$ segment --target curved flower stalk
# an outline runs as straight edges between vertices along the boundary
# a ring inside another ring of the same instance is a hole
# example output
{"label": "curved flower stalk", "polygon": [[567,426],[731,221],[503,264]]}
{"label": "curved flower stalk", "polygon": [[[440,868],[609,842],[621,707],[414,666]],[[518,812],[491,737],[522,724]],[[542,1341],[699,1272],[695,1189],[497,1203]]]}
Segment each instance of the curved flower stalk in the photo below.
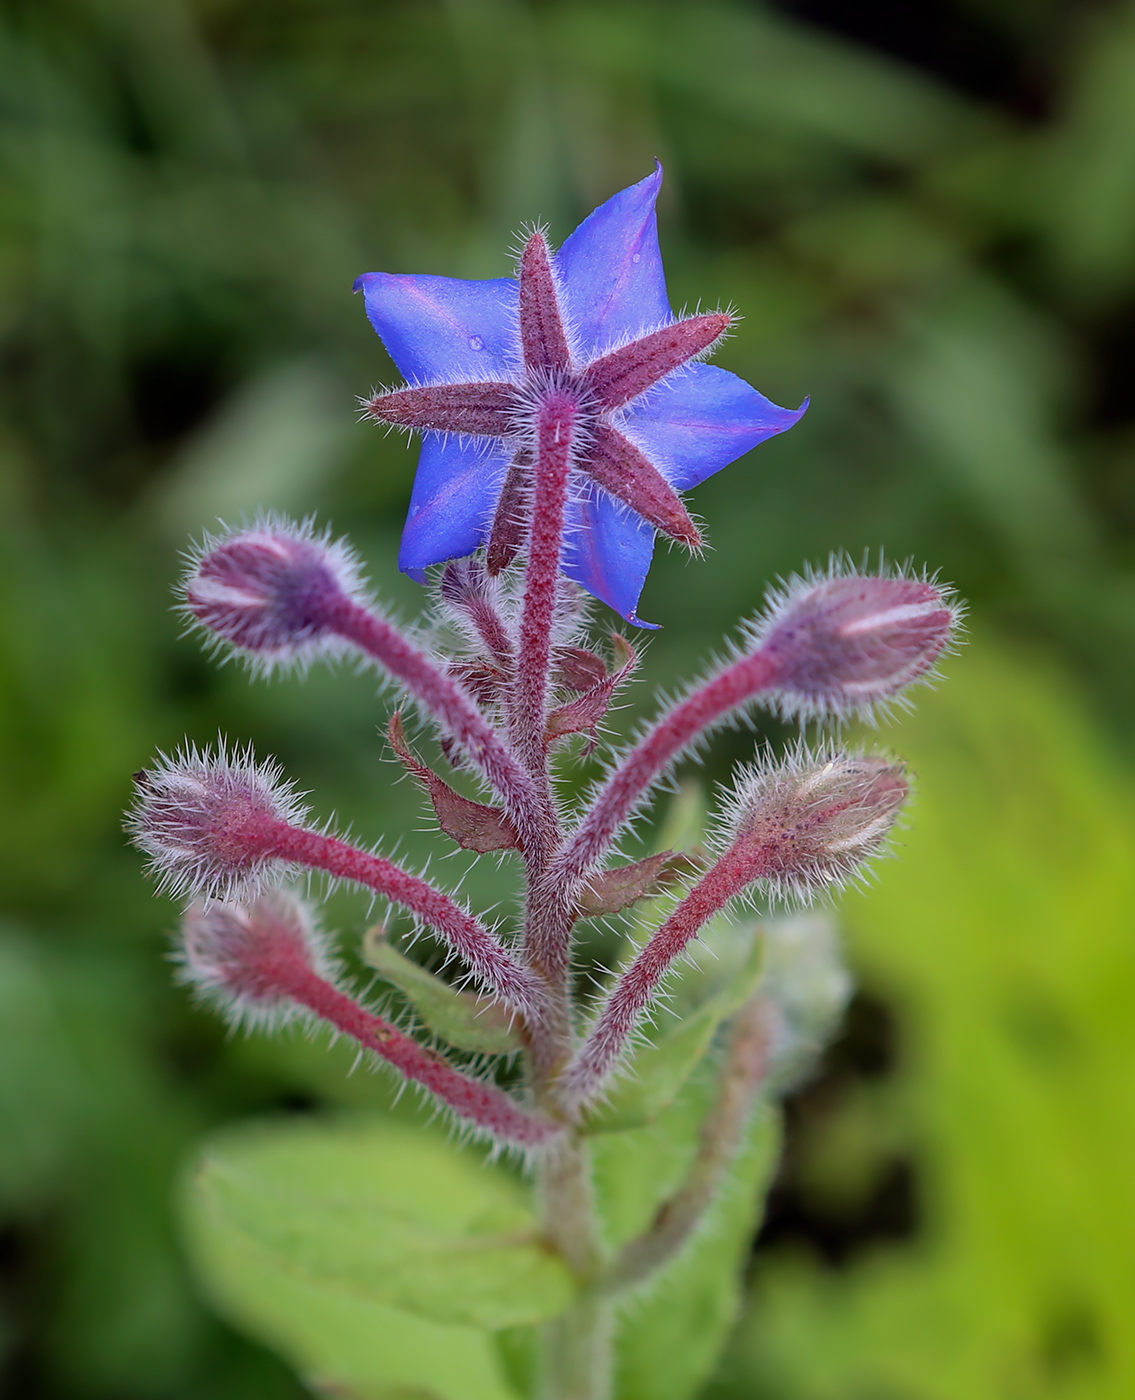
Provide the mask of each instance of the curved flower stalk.
{"label": "curved flower stalk", "polygon": [[[415,702],[453,764],[487,789],[469,797],[414,753],[397,712],[389,726],[393,753],[423,787],[445,838],[477,854],[517,852],[524,870],[523,914],[514,927],[492,927],[432,881],[315,826],[278,770],[242,751],[186,749],[140,775],[130,828],[163,884],[193,898],[179,945],[184,977],[232,1016],[266,1028],[295,1015],[328,1026],[420,1086],[473,1130],[525,1155],[537,1178],[544,1242],[574,1279],[575,1302],[543,1328],[542,1400],[610,1400],[613,1300],[663,1270],[702,1225],[745,1137],[754,1104],[801,1059],[785,1040],[809,997],[792,991],[783,968],[750,995],[703,1005],[696,1053],[715,1055],[714,1026],[732,1014],[716,1100],[706,1115],[688,1176],[645,1233],[614,1249],[598,1223],[588,1144],[621,1072],[646,1073],[634,1047],[680,962],[710,923],[736,902],[809,895],[855,877],[884,846],[908,791],[901,762],[828,744],[742,768],[717,826],[722,835],[712,856],[661,852],[625,865],[607,863],[620,833],[676,762],[749,705],[764,704],[791,718],[836,719],[885,707],[930,673],[956,633],[959,611],[948,591],[930,579],[836,567],[789,582],[744,630],[731,656],[663,712],[611,767],[583,811],[569,820],[557,790],[557,755],[593,749],[608,709],[637,666],[635,646],[617,633],[606,648],[587,637],[585,592],[634,623],[657,532],[695,550],[703,540],[681,494],[800,417],[704,359],[733,321],[724,311],[675,319],[667,301],[654,217],[660,170],[597,209],[556,253],[540,230],[526,240],[515,277],[482,282],[372,272],[359,279],[367,312],[408,383],[365,400],[366,416],[424,434],[400,566],[428,583],[462,641],[450,654],[406,636],[373,606],[347,545],[272,516],[206,541],[194,557],[182,591],[184,609],[212,640],[265,671],[347,651],[375,662]],[[370,958],[440,1045],[378,1013],[350,989],[306,910],[278,887],[295,870],[319,872],[379,892],[441,940],[477,996],[384,946]],[[628,943],[624,965],[584,995],[575,975],[584,919],[616,916],[643,900],[657,925]],[[507,1082],[464,1053],[505,1048]],[[492,1035],[477,1032],[475,1008],[496,1002]],[[655,1055],[658,1074],[675,1075],[675,1058]]]}

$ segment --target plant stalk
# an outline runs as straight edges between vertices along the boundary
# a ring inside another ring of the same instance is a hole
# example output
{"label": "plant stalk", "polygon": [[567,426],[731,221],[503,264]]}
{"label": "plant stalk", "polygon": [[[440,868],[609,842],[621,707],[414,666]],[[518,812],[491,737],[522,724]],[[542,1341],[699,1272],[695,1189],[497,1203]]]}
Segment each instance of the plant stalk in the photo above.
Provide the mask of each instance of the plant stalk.
{"label": "plant stalk", "polygon": [[583,1295],[577,1305],[542,1327],[539,1400],[610,1400],[612,1381],[612,1350],[613,1310],[610,1303],[591,1292],[591,1286],[604,1267],[604,1255],[592,1184],[590,1156],[586,1140],[575,1132],[548,1149],[541,1163],[539,1185],[545,1233],[567,1261],[582,1286]]}

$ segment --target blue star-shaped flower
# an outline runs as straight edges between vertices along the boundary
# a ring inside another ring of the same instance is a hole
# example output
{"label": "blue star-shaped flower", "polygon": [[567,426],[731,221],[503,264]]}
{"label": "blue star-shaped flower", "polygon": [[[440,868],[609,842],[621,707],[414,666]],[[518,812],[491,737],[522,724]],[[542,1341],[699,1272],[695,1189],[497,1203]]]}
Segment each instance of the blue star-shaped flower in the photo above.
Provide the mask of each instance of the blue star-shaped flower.
{"label": "blue star-shaped flower", "polygon": [[541,234],[535,233],[524,248],[517,278],[472,281],[435,276],[368,273],[356,279],[371,322],[409,386],[368,400],[370,417],[423,431],[423,446],[399,559],[400,569],[420,580],[426,567],[488,547],[487,567],[494,573],[513,561],[523,542],[533,422],[548,393],[568,393],[577,405],[580,430],[572,464],[576,488],[569,508],[563,565],[566,574],[633,623],[642,624],[636,613],[658,529],[693,548],[701,539],[677,492],[692,488],[767,438],[790,428],[805,411],[780,409],[735,375],[697,360],[727,331],[731,317],[720,313],[676,321],[669,305],[657,236],[655,205],[662,177],[660,166],[654,174],[616,195],[592,213],[553,256]]}

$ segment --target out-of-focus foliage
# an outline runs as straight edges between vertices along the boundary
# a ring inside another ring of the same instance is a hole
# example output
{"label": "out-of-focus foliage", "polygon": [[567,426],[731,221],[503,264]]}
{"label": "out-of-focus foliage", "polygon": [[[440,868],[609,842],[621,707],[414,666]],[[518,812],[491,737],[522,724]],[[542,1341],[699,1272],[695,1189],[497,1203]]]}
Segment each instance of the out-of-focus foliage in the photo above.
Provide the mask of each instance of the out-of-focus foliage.
{"label": "out-of-focus foliage", "polygon": [[[263,505],[320,513],[354,535],[385,598],[410,611],[420,595],[392,563],[415,458],[402,442],[352,423],[353,395],[394,376],[348,287],[370,268],[500,276],[509,239],[524,220],[548,219],[554,236],[661,156],[668,172],[661,226],[675,304],[733,302],[746,317],[719,358],[781,403],[814,397],[803,424],[696,493],[715,550],[698,563],[662,552],[642,607],[665,626],[647,657],[647,678],[673,683],[759,597],[765,579],[840,547],[932,562],[973,601],[990,658],[995,627],[1053,651],[1116,748],[1130,743],[1135,505],[1135,6],[1115,0],[936,0],[932,5],[602,0],[7,0],[0,15],[0,835],[5,921],[0,947],[0,1368],[7,1394],[65,1400],[299,1395],[287,1368],[226,1330],[197,1299],[174,1239],[170,1200],[178,1163],[207,1129],[260,1112],[385,1103],[378,1083],[305,1041],[231,1041],[170,986],[162,949],[174,908],[152,898],[118,829],[131,771],[183,736],[252,738],[367,838],[400,831],[411,857],[425,854],[418,797],[384,765],[371,678],[320,674],[266,688],[203,662],[165,609],[185,536]],[[1130,1236],[1128,906],[1114,853],[1127,824],[1118,774],[1106,782],[1044,667],[1007,678],[988,660],[958,675],[894,741],[926,775],[905,857],[850,914],[869,998],[852,1009],[852,1034],[815,1090],[803,1091],[754,1299],[730,1361],[732,1394],[781,1396],[1129,1395],[1132,1381],[1119,1323],[1134,1291],[1121,1262]],[[872,1253],[871,1195],[881,1160],[903,1164],[919,1209],[899,1222],[908,1238]],[[855,1027],[880,1003],[899,1029],[898,1068],[876,1081],[854,1073]],[[845,1260],[832,1274],[785,1251],[796,1235]],[[752,752],[747,732],[719,742],[712,772]],[[342,926],[362,929],[366,906],[338,896]],[[470,896],[500,899],[503,884],[476,871]]]}
{"label": "out-of-focus foliage", "polygon": [[1129,1324],[1135,1244],[1135,1132],[1130,1111],[1135,1075],[1135,945],[1130,914],[1135,901],[1135,807],[1062,687],[1035,667],[1017,669],[985,648],[955,665],[955,676],[904,729],[902,743],[922,774],[921,798],[901,855],[870,894],[849,900],[846,912],[862,977],[897,1009],[898,1063],[893,1073],[845,1095],[837,1113],[805,1127],[798,1142],[797,1178],[819,1213],[837,1219],[873,1188],[896,1157],[914,1161],[921,1226],[916,1241],[881,1248],[834,1273],[800,1250],[778,1250],[757,1273],[750,1314],[738,1335],[730,1383],[712,1394],[756,1400],[831,1400],[878,1395],[936,1400],[1063,1396],[1121,1399],[1135,1389],[1135,1344]]}

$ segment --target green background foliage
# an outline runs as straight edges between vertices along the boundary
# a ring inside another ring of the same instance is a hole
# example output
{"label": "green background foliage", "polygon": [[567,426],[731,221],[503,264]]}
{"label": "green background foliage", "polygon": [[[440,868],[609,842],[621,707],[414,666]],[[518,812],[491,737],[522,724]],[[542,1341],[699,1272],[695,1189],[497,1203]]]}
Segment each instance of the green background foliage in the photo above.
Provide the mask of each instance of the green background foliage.
{"label": "green background foliage", "polygon": [[[326,814],[424,858],[420,799],[387,762],[372,678],[344,673],[250,687],[236,668],[214,669],[166,611],[185,537],[262,505],[318,514],[354,537],[383,596],[411,616],[421,595],[392,565],[415,457],[401,440],[353,423],[354,395],[394,375],[348,288],[364,269],[500,276],[516,228],[542,217],[559,239],[596,203],[664,160],[662,235],[675,305],[734,303],[745,317],[718,359],[783,404],[814,396],[803,424],[698,490],[714,550],[700,563],[661,550],[642,615],[665,624],[645,659],[650,683],[692,671],[775,576],[841,548],[939,565],[973,603],[977,636],[944,685],[884,739],[915,762],[921,789],[901,855],[845,907],[851,954],[863,991],[819,1079],[790,1103],[788,1149],[734,1342],[706,1394],[716,1400],[919,1400],[1131,1395],[1132,1002],[1130,713],[1134,644],[1135,7],[1112,0],[937,0],[929,5],[620,0],[9,0],[0,11],[0,810],[4,924],[0,942],[0,1377],[19,1400],[181,1400],[301,1394],[288,1366],[223,1324],[190,1276],[173,1214],[174,1181],[205,1133],[264,1114],[299,1123],[340,1108],[422,1123],[342,1047],[234,1039],[170,985],[164,950],[175,907],[152,897],[118,828],[130,775],[160,747],[225,731],[279,757]],[[708,763],[711,780],[753,752],[748,731],[721,736]],[[472,898],[501,899],[508,878],[489,860],[467,878]],[[368,907],[340,893],[328,921],[358,937]],[[620,727],[649,710],[643,685]]]}

